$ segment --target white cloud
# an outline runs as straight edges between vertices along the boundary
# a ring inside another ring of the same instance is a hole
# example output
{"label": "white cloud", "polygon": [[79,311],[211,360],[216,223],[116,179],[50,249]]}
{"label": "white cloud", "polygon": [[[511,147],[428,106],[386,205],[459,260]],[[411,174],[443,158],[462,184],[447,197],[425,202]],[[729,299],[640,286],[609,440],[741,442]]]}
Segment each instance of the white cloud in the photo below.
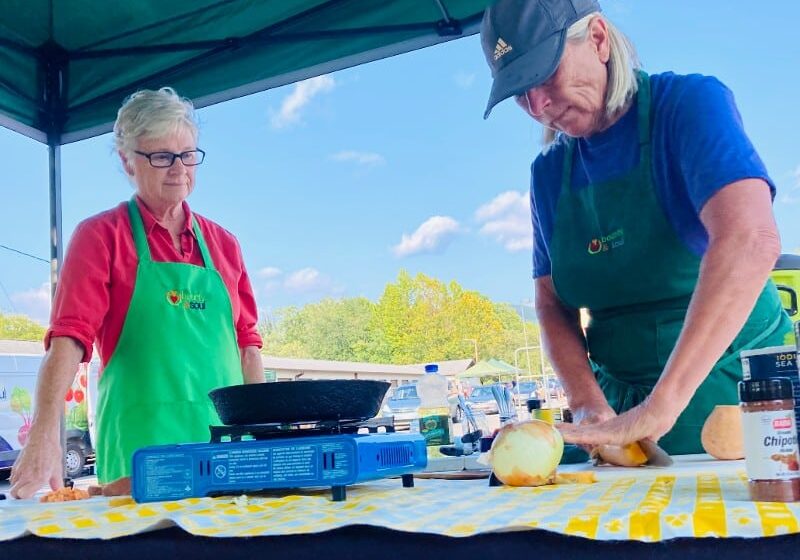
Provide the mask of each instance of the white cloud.
{"label": "white cloud", "polygon": [[532,231],[529,200],[527,192],[507,191],[497,196],[493,200],[479,208],[475,214],[476,219],[483,224],[480,229],[481,234],[492,238],[499,243],[508,251],[513,252],[533,249]]}
{"label": "white cloud", "polygon": [[398,258],[422,253],[435,253],[444,248],[451,240],[453,236],[461,230],[459,223],[451,217],[443,216],[433,216],[420,225],[415,232],[410,235],[404,233],[400,243],[393,248],[394,253]]}
{"label": "white cloud", "polygon": [[44,283],[38,288],[34,288],[24,291],[11,294],[10,298],[15,307],[14,312],[25,315],[38,322],[45,324],[49,324],[50,308],[50,287],[49,283]]}
{"label": "white cloud", "polygon": [[319,272],[316,268],[308,267],[289,273],[282,286],[288,291],[295,293],[304,293],[322,291],[327,290],[330,286],[330,280]]}
{"label": "white cloud", "polygon": [[633,12],[633,8],[627,1],[619,0],[605,0],[603,4],[604,11],[614,17],[619,17],[628,15]]}
{"label": "white cloud", "polygon": [[254,288],[259,298],[271,299],[277,297],[305,295],[318,296],[333,296],[343,291],[342,286],[334,286],[330,278],[313,267],[306,267],[287,272],[275,267],[263,267],[255,274],[262,281],[255,283]]}
{"label": "white cloud", "polygon": [[468,73],[461,71],[454,76],[454,80],[458,87],[465,89],[469,89],[475,81],[476,75],[475,73]]}
{"label": "white cloud", "polygon": [[368,166],[384,164],[386,161],[382,155],[376,153],[347,150],[336,153],[330,156],[331,160],[345,162],[353,162],[360,165]]}
{"label": "white cloud", "polygon": [[800,165],[791,174],[791,185],[787,190],[787,191],[780,195],[780,201],[785,204],[794,204],[800,202]]}
{"label": "white cloud", "polygon": [[283,273],[281,269],[274,267],[264,267],[257,272],[257,276],[260,278],[267,279],[267,280],[275,278],[281,276]]}
{"label": "white cloud", "polygon": [[333,77],[329,75],[322,75],[297,83],[292,91],[284,100],[278,112],[272,115],[271,120],[273,128],[284,128],[300,121],[303,108],[317,95],[332,90],[335,85],[335,81]]}

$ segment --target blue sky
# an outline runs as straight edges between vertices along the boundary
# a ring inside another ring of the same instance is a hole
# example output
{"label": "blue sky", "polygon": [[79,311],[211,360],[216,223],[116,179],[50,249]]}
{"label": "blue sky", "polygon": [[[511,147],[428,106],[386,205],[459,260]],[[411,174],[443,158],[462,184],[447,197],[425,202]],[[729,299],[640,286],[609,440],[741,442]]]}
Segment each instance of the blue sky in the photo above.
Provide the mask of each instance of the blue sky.
{"label": "blue sky", "polygon": [[[527,193],[530,163],[540,149],[538,126],[509,101],[498,106],[488,121],[481,119],[491,79],[475,36],[199,110],[202,148],[209,152],[189,201],[193,209],[225,226],[239,238],[263,314],[286,305],[301,305],[327,297],[365,296],[375,300],[400,269],[426,274],[482,292],[493,299],[518,305],[532,298],[530,225]],[[800,156],[795,139],[800,123],[796,104],[800,58],[795,26],[800,17],[800,1],[774,0],[756,5],[719,0],[600,0],[606,14],[635,42],[646,71],[715,74],[734,91],[746,128],[778,187],[775,209],[785,251],[800,249]],[[0,243],[45,258],[49,257],[46,147],[0,128],[0,148],[4,163],[0,183]],[[131,190],[114,153],[110,134],[62,148],[64,235],[67,240],[79,221],[130,197]],[[49,264],[0,249],[0,311],[24,313],[47,322]]]}

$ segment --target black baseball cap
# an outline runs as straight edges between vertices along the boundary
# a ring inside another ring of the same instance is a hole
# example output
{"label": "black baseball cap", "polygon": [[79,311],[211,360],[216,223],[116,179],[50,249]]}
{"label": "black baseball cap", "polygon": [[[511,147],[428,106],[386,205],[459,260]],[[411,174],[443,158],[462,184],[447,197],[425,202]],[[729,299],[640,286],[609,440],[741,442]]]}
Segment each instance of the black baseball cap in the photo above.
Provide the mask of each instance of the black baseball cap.
{"label": "black baseball cap", "polygon": [[568,27],[591,13],[602,11],[597,0],[498,0],[486,9],[480,31],[482,47],[494,79],[489,100],[484,115],[487,119],[494,106],[505,99],[522,93],[543,83],[556,71],[564,48]]}

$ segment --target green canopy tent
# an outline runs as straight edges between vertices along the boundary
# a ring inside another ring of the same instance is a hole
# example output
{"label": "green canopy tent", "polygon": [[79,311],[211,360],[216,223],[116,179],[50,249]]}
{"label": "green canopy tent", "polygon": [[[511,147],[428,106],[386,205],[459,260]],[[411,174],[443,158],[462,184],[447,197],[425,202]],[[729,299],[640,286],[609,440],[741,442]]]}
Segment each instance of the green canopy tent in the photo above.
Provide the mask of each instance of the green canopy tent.
{"label": "green canopy tent", "polygon": [[63,248],[62,231],[60,146],[109,132],[123,98],[138,89],[171,86],[202,107],[342,69],[474,34],[478,29],[487,0],[170,0],[137,0],[119,3],[102,0],[4,0],[0,5],[0,125],[48,145],[49,163],[51,290],[55,292]]}
{"label": "green canopy tent", "polygon": [[134,90],[170,85],[201,107],[476,33],[488,0],[171,0],[140,0],[110,3],[104,0],[5,0],[0,6],[0,124],[49,145],[52,285],[54,290],[62,255],[60,167],[60,146],[110,131],[121,101]]}

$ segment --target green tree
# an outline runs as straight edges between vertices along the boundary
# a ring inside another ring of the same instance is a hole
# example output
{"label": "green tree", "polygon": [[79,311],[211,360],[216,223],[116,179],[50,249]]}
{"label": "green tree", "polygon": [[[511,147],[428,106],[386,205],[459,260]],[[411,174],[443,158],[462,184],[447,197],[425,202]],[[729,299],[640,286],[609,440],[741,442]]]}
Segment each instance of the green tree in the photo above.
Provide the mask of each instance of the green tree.
{"label": "green tree", "polygon": [[328,299],[300,308],[288,308],[280,312],[280,322],[266,330],[265,345],[271,355],[302,357],[343,361],[377,361],[382,357],[379,349],[384,347],[380,332],[374,329],[372,319],[374,305],[364,297],[338,300]]}
{"label": "green tree", "polygon": [[44,337],[46,331],[45,327],[23,315],[9,315],[0,313],[0,339],[34,341],[41,341]]}
{"label": "green tree", "polygon": [[[455,281],[446,283],[423,274],[411,275],[401,269],[395,282],[388,283],[377,302],[373,303],[364,298],[328,299],[299,308],[289,307],[277,311],[275,320],[262,326],[266,353],[275,356],[398,364],[418,363],[441,360],[462,359],[473,355],[471,340],[476,340],[481,359],[496,358],[514,364],[515,350],[528,344],[538,343],[538,326],[531,322],[523,323],[518,310],[507,304],[495,303],[479,292],[465,289]],[[518,353],[520,369],[528,370],[527,356],[530,356],[530,371],[537,375],[541,369],[538,349]]]}
{"label": "green tree", "polygon": [[447,284],[421,273],[412,278],[405,271],[401,271],[396,282],[387,285],[377,305],[376,316],[378,325],[383,331],[391,351],[392,363],[408,363],[461,358],[472,355],[468,339],[476,340],[482,357],[501,357],[508,353],[505,348],[507,336],[501,310],[486,297],[475,291],[467,290],[454,281]]}

